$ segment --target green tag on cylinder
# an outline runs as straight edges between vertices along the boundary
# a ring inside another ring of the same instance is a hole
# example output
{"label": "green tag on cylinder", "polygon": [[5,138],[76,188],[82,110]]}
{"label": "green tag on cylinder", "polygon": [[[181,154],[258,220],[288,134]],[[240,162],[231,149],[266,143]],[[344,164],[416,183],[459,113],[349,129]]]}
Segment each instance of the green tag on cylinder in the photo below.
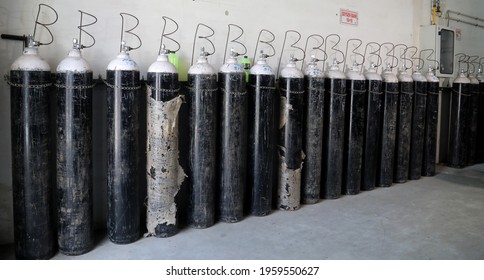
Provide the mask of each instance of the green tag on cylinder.
{"label": "green tag on cylinder", "polygon": [[177,54],[175,53],[170,53],[169,52],[168,57],[169,62],[173,64],[178,71],[179,71],[179,58]]}

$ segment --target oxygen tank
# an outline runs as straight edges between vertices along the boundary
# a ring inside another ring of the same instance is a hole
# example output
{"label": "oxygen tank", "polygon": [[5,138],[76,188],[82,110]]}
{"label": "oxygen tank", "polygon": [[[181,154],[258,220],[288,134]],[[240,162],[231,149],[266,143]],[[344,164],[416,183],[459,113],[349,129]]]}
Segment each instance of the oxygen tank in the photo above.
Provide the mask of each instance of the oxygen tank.
{"label": "oxygen tank", "polygon": [[335,199],[340,197],[342,193],[343,180],[344,150],[345,117],[346,99],[346,77],[344,73],[340,71],[337,62],[333,60],[333,63],[326,74],[325,83],[324,127],[323,130],[324,139],[323,144],[323,170],[322,197],[328,199]]}
{"label": "oxygen tank", "polygon": [[343,193],[349,195],[359,194],[361,188],[362,166],[363,144],[364,126],[366,89],[366,83],[364,75],[361,73],[356,64],[354,64],[353,67],[349,68],[346,74],[346,90],[347,94],[346,107],[346,117],[345,122],[346,124],[344,142],[345,142],[344,151]]}
{"label": "oxygen tank", "polygon": [[412,77],[414,84],[413,109],[412,110],[411,138],[410,147],[409,170],[408,179],[413,180],[420,179],[422,168],[423,154],[424,142],[426,141],[424,137],[425,133],[425,119],[427,95],[427,80],[418,69],[413,72]]}
{"label": "oxygen tank", "polygon": [[412,130],[411,132],[412,120],[412,107],[414,91],[413,79],[406,71],[405,65],[403,65],[398,74],[399,96],[398,101],[395,149],[394,182],[399,183],[403,183],[407,181],[409,173],[410,145]]}
{"label": "oxygen tank", "polygon": [[377,174],[379,159],[378,155],[380,151],[379,148],[380,142],[381,120],[382,100],[383,96],[382,89],[382,77],[377,73],[377,69],[373,63],[365,73],[366,83],[366,89],[365,112],[364,127],[362,169],[362,179],[361,190],[373,190],[377,185]]}
{"label": "oxygen tank", "polygon": [[219,202],[220,220],[231,223],[240,221],[243,217],[244,203],[244,194],[246,186],[247,174],[247,97],[245,77],[245,72],[241,65],[236,62],[235,53],[232,49],[231,54],[224,65],[220,68],[218,76],[219,87],[221,91],[220,114],[220,128],[219,135],[220,139],[219,156]]}
{"label": "oxygen tank", "polygon": [[168,59],[168,52],[163,45],[156,62],[152,63],[148,69],[147,76],[147,141],[146,145],[147,159],[147,192],[148,196],[147,203],[147,236],[164,237],[172,236],[178,232],[177,223],[177,213],[176,196],[184,179],[185,174],[178,161],[179,157],[178,114],[183,101],[179,93],[178,73],[176,68]]}
{"label": "oxygen tank", "polygon": [[[477,141],[478,126],[479,102],[479,81],[472,73],[468,77],[470,81],[469,88],[469,95],[468,128],[467,137],[468,153],[468,157],[467,164],[470,165],[477,163],[478,142]],[[481,147],[484,143],[480,143]]]}
{"label": "oxygen tank", "polygon": [[61,61],[57,68],[56,80],[57,94],[57,109],[56,168],[58,211],[58,243],[60,252],[67,255],[79,255],[90,251],[93,246],[93,185],[92,154],[93,150],[92,141],[92,111],[93,73],[88,62],[81,55],[82,45],[74,38],[73,47],[69,52],[67,57]]}
{"label": "oxygen tank", "polygon": [[304,76],[302,72],[296,68],[295,60],[292,55],[289,62],[281,71],[279,79],[280,99],[279,139],[279,173],[278,196],[277,204],[280,209],[285,210],[297,210],[300,206],[301,182],[301,170],[303,163],[303,156],[302,147],[304,100]]}
{"label": "oxygen tank", "polygon": [[276,133],[276,126],[275,101],[277,97],[275,90],[275,76],[271,68],[266,61],[267,56],[261,50],[261,54],[255,65],[250,68],[248,90],[249,95],[248,118],[248,175],[250,195],[250,211],[253,215],[262,216],[269,214],[271,212],[272,202],[273,176]]}
{"label": "oxygen tank", "polygon": [[207,61],[207,54],[202,47],[201,54],[196,63],[189,68],[188,73],[188,85],[187,104],[189,113],[189,137],[190,141],[188,178],[189,182],[190,203],[189,222],[192,227],[199,228],[206,228],[212,226],[215,222],[215,201],[217,181],[217,120],[218,96],[217,75],[216,71]]}
{"label": "oxygen tank", "polygon": [[465,76],[463,69],[454,81],[452,87],[450,110],[449,148],[448,154],[449,156],[448,164],[450,167],[461,168],[465,167],[467,164],[468,152],[467,145],[468,135],[466,134],[468,129],[468,120],[469,96],[470,98],[469,90],[470,80]]}
{"label": "oxygen tank", "polygon": [[478,73],[476,77],[479,81],[479,96],[478,115],[478,119],[477,124],[478,122],[477,135],[477,160],[476,158],[477,163],[483,163],[484,161],[484,145],[480,144],[484,142],[484,78],[482,75],[482,69],[479,69]]}
{"label": "oxygen tank", "polygon": [[393,74],[390,66],[386,66],[388,67],[383,71],[382,76],[383,84],[382,82],[383,96],[381,118],[381,126],[379,150],[379,161],[377,175],[377,186],[382,187],[390,187],[393,182],[394,169],[395,151],[396,125],[397,121],[398,95],[398,78]]}
{"label": "oxygen tank", "polygon": [[28,45],[24,50],[22,55],[14,61],[10,68],[10,80],[9,78],[11,107],[12,176],[15,254],[17,259],[50,259],[56,252],[52,196],[53,188],[51,184],[50,154],[49,143],[50,139],[49,130],[50,119],[49,114],[49,108],[51,89],[51,76],[50,67],[46,61],[38,55],[38,42],[34,41],[33,36],[28,36]]}
{"label": "oxygen tank", "polygon": [[136,241],[140,235],[140,212],[138,179],[140,150],[138,133],[139,129],[140,83],[140,75],[137,63],[128,54],[129,48],[122,42],[121,51],[117,57],[109,63],[106,73],[107,95],[107,171],[108,223],[107,227],[109,238],[113,243],[124,244]]}
{"label": "oxygen tank", "polygon": [[434,176],[435,172],[437,137],[437,127],[439,96],[439,79],[435,75],[432,69],[429,69],[426,75],[427,83],[427,97],[425,119],[424,146],[423,150],[422,167],[422,176]]}
{"label": "oxygen tank", "polygon": [[323,71],[317,65],[318,60],[313,56],[304,71],[305,87],[306,87],[305,96],[304,124],[303,151],[306,156],[302,171],[301,202],[305,204],[312,204],[318,202],[321,194],[322,172],[322,159],[323,137],[324,103],[324,90],[325,80]]}

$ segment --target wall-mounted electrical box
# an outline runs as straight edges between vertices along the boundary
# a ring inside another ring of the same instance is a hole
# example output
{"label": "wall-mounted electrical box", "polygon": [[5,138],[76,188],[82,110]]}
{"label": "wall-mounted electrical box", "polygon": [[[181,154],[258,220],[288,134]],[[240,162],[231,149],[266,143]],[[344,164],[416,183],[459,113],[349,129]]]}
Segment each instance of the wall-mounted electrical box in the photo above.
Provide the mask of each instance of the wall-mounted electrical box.
{"label": "wall-mounted electrical box", "polygon": [[[434,53],[429,58],[435,60],[439,63],[439,69],[436,70],[436,76],[441,77],[454,77],[454,68],[455,50],[454,46],[455,40],[455,30],[451,28],[435,25],[431,25],[427,26],[422,26],[420,32],[420,50],[429,49],[433,49]],[[424,66],[426,70],[429,66],[434,63],[426,59],[428,55],[424,53],[422,58],[425,62]]]}

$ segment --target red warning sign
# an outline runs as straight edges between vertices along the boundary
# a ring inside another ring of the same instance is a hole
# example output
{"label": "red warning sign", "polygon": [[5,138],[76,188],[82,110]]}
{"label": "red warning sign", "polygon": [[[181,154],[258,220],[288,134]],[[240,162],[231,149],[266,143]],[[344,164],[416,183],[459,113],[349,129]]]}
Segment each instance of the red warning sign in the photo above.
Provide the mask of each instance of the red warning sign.
{"label": "red warning sign", "polygon": [[358,24],[358,12],[342,9],[340,11],[340,22],[341,24],[345,24],[357,26]]}

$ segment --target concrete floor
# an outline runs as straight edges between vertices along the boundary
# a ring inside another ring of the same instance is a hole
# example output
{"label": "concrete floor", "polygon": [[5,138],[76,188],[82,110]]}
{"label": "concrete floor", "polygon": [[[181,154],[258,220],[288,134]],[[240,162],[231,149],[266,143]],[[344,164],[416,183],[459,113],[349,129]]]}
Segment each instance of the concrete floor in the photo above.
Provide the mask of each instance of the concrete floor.
{"label": "concrete floor", "polygon": [[[294,212],[276,211],[267,217],[248,217],[241,222],[234,224],[218,223],[210,228],[201,230],[188,228],[182,230],[179,234],[165,239],[151,238],[143,238],[133,244],[125,245],[114,245],[104,235],[98,240],[94,250],[84,255],[73,257],[57,254],[53,259],[484,259],[484,163],[460,170],[439,166],[437,176],[395,185],[389,188],[378,189],[353,196],[346,196],[336,200],[325,200],[313,205],[305,205],[299,210]],[[13,258],[12,246],[1,246],[0,251],[0,258]]]}

